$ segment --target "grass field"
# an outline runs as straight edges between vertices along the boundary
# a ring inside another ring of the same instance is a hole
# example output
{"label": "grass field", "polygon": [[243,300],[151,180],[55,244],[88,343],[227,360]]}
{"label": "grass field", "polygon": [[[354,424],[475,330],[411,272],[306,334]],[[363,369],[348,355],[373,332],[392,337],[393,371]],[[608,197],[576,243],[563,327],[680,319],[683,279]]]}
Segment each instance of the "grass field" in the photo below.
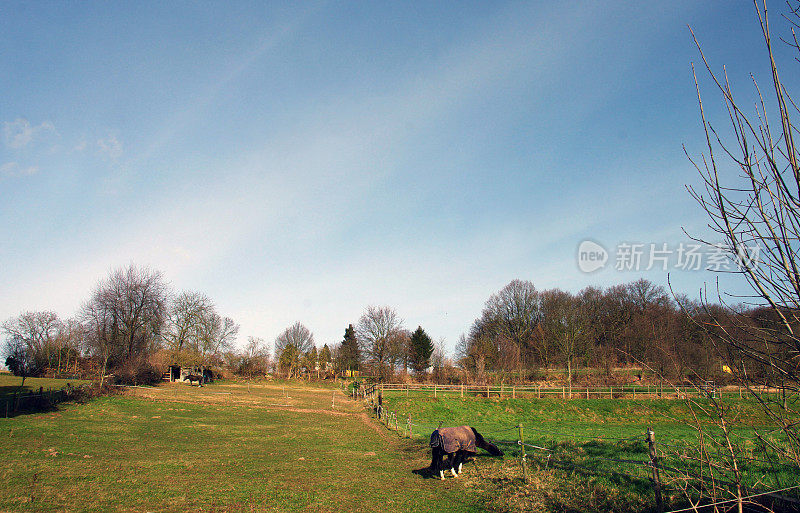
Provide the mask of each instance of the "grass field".
{"label": "grass field", "polygon": [[[533,481],[550,482],[558,499],[571,499],[575,502],[559,503],[558,507],[601,511],[607,509],[636,511],[654,507],[654,493],[650,483],[651,469],[631,462],[649,462],[649,449],[645,439],[648,428],[654,429],[662,465],[698,474],[696,462],[697,424],[685,401],[670,399],[575,399],[567,401],[552,398],[535,400],[448,396],[434,398],[427,392],[386,391],[383,400],[385,410],[396,415],[405,433],[410,415],[414,434],[423,438],[439,425],[471,425],[506,451],[505,462],[493,471],[522,476],[521,465],[513,460],[520,455],[518,426],[522,425],[525,442],[538,447],[527,447]],[[739,461],[745,482],[761,490],[777,489],[800,482],[800,473],[796,467],[768,464],[761,461],[764,457],[752,426],[764,426],[765,419],[755,402],[731,397],[721,400],[729,419],[736,419],[731,439],[741,448],[742,461]],[[577,493],[556,493],[561,483],[574,481],[577,474],[583,481],[594,485],[581,500]],[[707,433],[719,432],[711,419],[700,415],[697,420]],[[509,488],[519,490],[502,495],[507,498],[515,493],[531,495],[529,489],[513,483]],[[620,499],[611,503],[593,500],[592,494],[599,493]],[[667,494],[677,505],[684,496],[674,486]],[[679,482],[674,474],[664,473],[664,483]],[[700,400],[698,404],[708,406],[708,401]]]}
{"label": "grass field", "polygon": [[0,499],[0,510],[47,511],[301,511],[485,511],[480,492],[466,489],[461,481],[440,482],[414,473],[430,464],[424,446],[400,439],[367,417],[361,405],[328,388],[269,385],[220,384],[198,388],[180,384],[168,384],[154,389],[134,388],[121,395],[97,399],[82,405],[63,403],[58,411],[0,420],[0,475],[4,484]]}
{"label": "grass field", "polygon": [[[689,443],[694,437],[683,402],[671,400],[539,400],[467,398],[432,398],[427,394],[386,393],[385,408],[398,414],[401,429],[411,414],[416,436],[411,439],[382,425],[366,413],[363,402],[349,400],[334,385],[291,382],[248,383],[220,382],[200,388],[181,384],[131,388],[118,395],[99,398],[84,404],[61,404],[56,411],[0,419],[0,477],[4,484],[0,497],[0,511],[508,511],[655,511],[654,497],[646,469],[621,467],[602,458],[647,460],[644,430],[652,425],[660,442]],[[429,463],[427,436],[441,422],[446,425],[471,424],[490,439],[502,441],[505,459],[479,454],[458,479],[434,480],[425,471]],[[516,426],[524,424],[526,442],[551,449],[549,453],[529,449],[528,482],[522,482]],[[730,406],[741,416],[759,420],[746,403],[731,400]],[[558,464],[565,457],[588,468]]]}

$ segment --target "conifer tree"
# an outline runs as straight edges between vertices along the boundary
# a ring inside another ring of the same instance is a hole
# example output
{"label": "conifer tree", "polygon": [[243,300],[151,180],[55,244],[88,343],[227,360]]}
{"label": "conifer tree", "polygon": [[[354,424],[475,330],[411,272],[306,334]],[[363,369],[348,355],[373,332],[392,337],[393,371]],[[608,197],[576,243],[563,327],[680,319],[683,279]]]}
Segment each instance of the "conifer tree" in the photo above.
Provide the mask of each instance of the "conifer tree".
{"label": "conifer tree", "polygon": [[412,333],[410,340],[410,352],[411,366],[414,371],[418,373],[424,372],[429,366],[430,358],[434,350],[434,346],[432,340],[424,330],[420,326]]}

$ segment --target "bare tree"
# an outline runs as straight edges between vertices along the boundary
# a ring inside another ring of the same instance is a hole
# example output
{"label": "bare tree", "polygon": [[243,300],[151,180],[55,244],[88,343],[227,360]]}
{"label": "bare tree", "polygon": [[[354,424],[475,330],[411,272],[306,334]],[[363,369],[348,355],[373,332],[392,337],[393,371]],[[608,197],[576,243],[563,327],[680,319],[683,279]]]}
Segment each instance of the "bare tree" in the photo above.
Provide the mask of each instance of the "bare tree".
{"label": "bare tree", "polygon": [[269,347],[262,338],[250,336],[246,345],[241,355],[235,370],[238,374],[246,376],[250,378],[267,375],[271,363]]}
{"label": "bare tree", "polygon": [[579,351],[583,348],[586,341],[586,319],[577,299],[567,292],[557,289],[542,292],[542,328],[547,338],[551,340],[559,350],[566,365],[570,396],[572,389],[573,362]]}
{"label": "bare tree", "polygon": [[291,377],[299,373],[302,357],[315,347],[313,333],[300,322],[297,322],[284,330],[275,340],[275,356],[279,366],[286,371],[288,376]]}
{"label": "bare tree", "polygon": [[172,302],[163,337],[166,348],[172,352],[177,353],[190,346],[192,340],[197,338],[199,327],[203,318],[208,316],[214,309],[213,302],[203,293],[187,291],[179,294]]}
{"label": "bare tree", "polygon": [[[708,119],[696,75],[695,80],[707,153],[691,160],[703,180],[701,189],[689,187],[689,191],[707,215],[711,229],[723,242],[719,246],[705,236],[697,239],[724,252],[735,269],[750,285],[752,292],[745,300],[765,308],[755,324],[742,310],[727,305],[719,291],[715,294],[726,307],[723,312],[708,307],[708,293],[702,294],[709,320],[702,326],[741,385],[750,390],[773,424],[766,429],[783,433],[780,442],[754,425],[765,448],[778,459],[788,459],[800,467],[800,436],[797,410],[782,398],[800,392],[800,254],[800,154],[794,140],[797,130],[792,119],[799,112],[780,75],[773,48],[766,3],[753,0],[764,44],[764,57],[770,71],[772,102],[766,99],[754,77],[755,109],[751,112],[735,97],[726,71],[715,73],[695,38],[704,67],[727,112],[731,138],[717,131]],[[729,469],[729,478],[736,483],[735,495],[742,510],[742,494],[737,451],[728,443],[728,456],[733,460],[722,468]],[[800,27],[800,3],[792,1],[787,17],[791,29],[788,43],[798,58],[800,50],[793,28]],[[765,398],[754,389],[760,384],[780,391]],[[724,414],[718,410],[722,428],[726,421]]]}
{"label": "bare tree", "polygon": [[221,354],[225,351],[233,347],[239,330],[239,325],[232,319],[228,317],[222,317],[215,311],[209,311],[199,320],[196,339],[197,343],[196,351],[201,357],[201,362],[205,365],[221,361]]}
{"label": "bare tree", "polygon": [[385,378],[392,373],[393,356],[392,350],[397,340],[402,334],[402,321],[393,308],[387,306],[381,307],[368,306],[358,323],[357,330],[358,339],[362,347],[362,351],[367,355],[369,363],[375,366],[381,378]]}
{"label": "bare tree", "polygon": [[[740,321],[738,326],[750,334],[750,341],[739,341],[719,322],[716,337],[729,358],[728,364],[743,378],[748,374],[748,364],[767,369],[768,384],[795,393],[800,392],[800,339],[797,332],[800,325],[800,186],[800,153],[793,139],[797,131],[792,119],[798,110],[779,75],[773,50],[766,5],[754,2],[764,42],[765,56],[771,70],[774,107],[770,109],[756,83],[758,102],[754,113],[745,112],[734,96],[726,74],[719,75],[711,69],[698,42],[703,62],[726,107],[734,137],[734,143],[726,143],[707,119],[698,86],[701,120],[705,131],[708,154],[692,161],[703,180],[703,191],[688,188],[710,219],[713,231],[725,241],[722,248],[754,291],[751,301],[765,305],[773,315],[758,326],[751,327],[736,314],[731,319]],[[800,465],[800,441],[795,420],[786,418],[785,409],[764,408],[789,438],[793,457]],[[796,8],[787,19],[796,27],[800,20]],[[797,40],[793,38],[790,44],[798,51]],[[743,384],[753,385],[749,377]]]}
{"label": "bare tree", "polygon": [[197,292],[182,292],[173,301],[163,335],[164,344],[171,359],[185,364],[198,365],[210,365],[221,362],[223,353],[232,349],[240,327],[231,318],[221,316],[212,301],[204,294]]}
{"label": "bare tree", "polygon": [[33,360],[35,368],[42,372],[49,367],[54,367],[58,360],[59,352],[59,335],[63,328],[63,324],[56,313],[49,311],[37,311],[35,312],[26,312],[4,322],[2,326],[3,333],[10,339],[18,340],[23,342],[29,355]]}
{"label": "bare tree", "polygon": [[12,336],[8,338],[4,347],[5,365],[13,374],[22,378],[20,385],[20,390],[24,385],[25,377],[37,375],[39,370],[30,350],[26,342],[17,336]]}
{"label": "bare tree", "polygon": [[132,264],[126,268],[117,269],[97,285],[89,300],[82,308],[81,318],[87,329],[89,346],[101,360],[101,386],[108,364],[116,365],[130,358],[144,355],[154,349],[159,343],[167,312],[168,289],[160,272],[146,268],[138,268]]}
{"label": "bare tree", "polygon": [[539,294],[531,281],[519,280],[513,280],[497,293],[492,295],[488,301],[485,308],[489,312],[490,316],[498,322],[498,328],[501,333],[521,347],[529,343],[542,316],[541,299]]}

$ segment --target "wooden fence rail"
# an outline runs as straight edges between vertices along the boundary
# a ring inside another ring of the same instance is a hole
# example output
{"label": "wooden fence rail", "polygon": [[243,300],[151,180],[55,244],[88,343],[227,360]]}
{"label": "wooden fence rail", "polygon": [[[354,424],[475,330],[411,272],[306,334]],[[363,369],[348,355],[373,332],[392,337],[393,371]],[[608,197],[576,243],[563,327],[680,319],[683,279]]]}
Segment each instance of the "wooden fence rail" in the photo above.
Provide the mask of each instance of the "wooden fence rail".
{"label": "wooden fence rail", "polygon": [[407,396],[410,392],[422,392],[431,394],[435,397],[456,395],[460,397],[476,396],[519,399],[548,398],[574,399],[629,398],[640,398],[644,399],[663,398],[681,399],[706,395],[717,397],[743,397],[743,388],[721,388],[682,386],[678,387],[653,385],[628,385],[597,387],[560,387],[529,385],[491,385],[461,384],[457,385],[441,384],[395,383],[379,383],[367,385],[362,392],[366,398],[380,391],[404,392]]}

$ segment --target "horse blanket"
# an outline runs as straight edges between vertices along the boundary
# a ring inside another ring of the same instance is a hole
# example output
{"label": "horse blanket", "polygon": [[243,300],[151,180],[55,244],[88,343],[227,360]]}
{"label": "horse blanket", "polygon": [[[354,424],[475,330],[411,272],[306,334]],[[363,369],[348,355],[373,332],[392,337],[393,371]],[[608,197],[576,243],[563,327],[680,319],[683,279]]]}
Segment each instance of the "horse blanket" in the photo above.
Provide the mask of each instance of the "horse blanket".
{"label": "horse blanket", "polygon": [[460,450],[477,453],[476,439],[475,434],[472,428],[468,426],[458,426],[460,427],[439,428],[432,433],[429,445],[433,448],[441,446],[444,452],[449,454]]}

